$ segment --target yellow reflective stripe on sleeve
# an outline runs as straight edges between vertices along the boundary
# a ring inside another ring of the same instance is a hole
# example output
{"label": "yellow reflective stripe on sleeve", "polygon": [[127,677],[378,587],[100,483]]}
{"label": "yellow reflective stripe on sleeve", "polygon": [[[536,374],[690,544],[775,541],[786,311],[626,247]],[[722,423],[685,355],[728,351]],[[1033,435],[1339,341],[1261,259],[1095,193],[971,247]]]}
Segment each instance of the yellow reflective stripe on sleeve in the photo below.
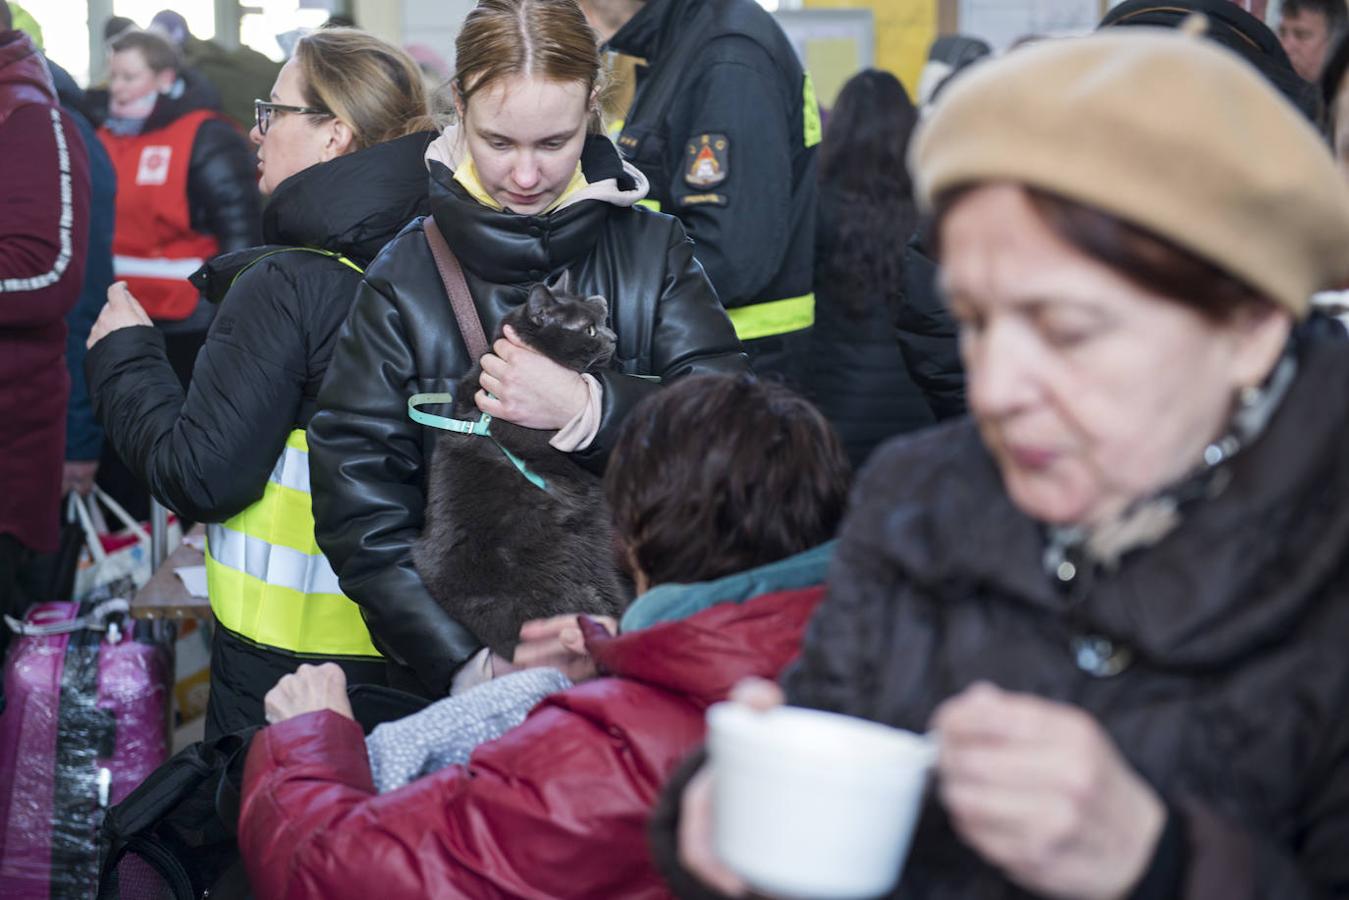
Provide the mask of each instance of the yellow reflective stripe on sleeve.
{"label": "yellow reflective stripe on sleeve", "polygon": [[648,198],[637,201],[636,205],[641,206],[656,212],[661,212],[661,203],[657,200]]}
{"label": "yellow reflective stripe on sleeve", "polygon": [[819,108],[810,73],[806,71],[803,82],[803,108],[804,130],[804,144],[807,149],[820,143],[822,139],[822,129]]}
{"label": "yellow reflective stripe on sleeve", "polygon": [[294,429],[288,436],[286,443],[286,447],[298,450],[305,453],[308,453],[307,439],[307,435],[305,431],[301,429]]}
{"label": "yellow reflective stripe on sleeve", "polygon": [[811,327],[814,322],[815,297],[813,293],[803,296],[759,303],[728,309],[727,313],[741,341],[747,341],[796,331]]}
{"label": "yellow reflective stripe on sleeve", "polygon": [[292,652],[325,656],[379,657],[356,604],[341,594],[305,594],[277,584],[269,584],[218,562],[207,553],[208,582],[213,613],[222,625],[254,642]]}

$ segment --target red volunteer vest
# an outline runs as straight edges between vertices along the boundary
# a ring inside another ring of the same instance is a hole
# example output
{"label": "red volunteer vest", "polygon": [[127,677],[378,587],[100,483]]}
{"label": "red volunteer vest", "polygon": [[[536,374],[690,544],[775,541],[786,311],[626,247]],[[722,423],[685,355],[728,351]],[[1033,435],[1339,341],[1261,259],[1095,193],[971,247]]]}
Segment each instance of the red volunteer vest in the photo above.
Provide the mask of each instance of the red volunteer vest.
{"label": "red volunteer vest", "polygon": [[199,292],[185,279],[220,250],[215,237],[192,230],[187,189],[191,152],[199,126],[208,119],[225,119],[220,114],[205,109],[186,114],[165,127],[135,136],[117,136],[103,127],[98,132],[117,173],[116,220],[113,244],[115,277],[124,281],[152,319],[181,320],[194,312]]}

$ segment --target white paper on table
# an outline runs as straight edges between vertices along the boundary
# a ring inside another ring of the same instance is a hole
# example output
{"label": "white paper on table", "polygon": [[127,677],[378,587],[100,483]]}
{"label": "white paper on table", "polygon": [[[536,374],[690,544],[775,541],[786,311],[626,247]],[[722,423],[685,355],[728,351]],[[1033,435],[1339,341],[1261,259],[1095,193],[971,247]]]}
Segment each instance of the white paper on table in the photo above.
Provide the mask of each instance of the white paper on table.
{"label": "white paper on table", "polygon": [[204,533],[200,534],[192,534],[190,533],[182,537],[182,543],[195,549],[201,552],[205,552],[206,546],[206,537]]}
{"label": "white paper on table", "polygon": [[190,566],[177,568],[175,572],[193,597],[204,598],[208,597],[206,566]]}

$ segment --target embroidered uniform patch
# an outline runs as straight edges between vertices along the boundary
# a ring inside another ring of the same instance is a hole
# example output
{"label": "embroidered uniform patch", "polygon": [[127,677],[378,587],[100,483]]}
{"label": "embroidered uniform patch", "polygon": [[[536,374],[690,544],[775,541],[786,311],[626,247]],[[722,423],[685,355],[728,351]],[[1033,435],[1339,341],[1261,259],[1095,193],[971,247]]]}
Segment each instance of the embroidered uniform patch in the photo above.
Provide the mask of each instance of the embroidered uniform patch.
{"label": "embroidered uniform patch", "polygon": [[172,150],[172,146],[145,146],[140,157],[135,184],[140,185],[161,185],[167,182]]}
{"label": "embroidered uniform patch", "polygon": [[729,141],[725,134],[710,133],[700,135],[691,140],[686,147],[686,163],[684,179],[689,186],[704,190],[720,184],[729,176]]}

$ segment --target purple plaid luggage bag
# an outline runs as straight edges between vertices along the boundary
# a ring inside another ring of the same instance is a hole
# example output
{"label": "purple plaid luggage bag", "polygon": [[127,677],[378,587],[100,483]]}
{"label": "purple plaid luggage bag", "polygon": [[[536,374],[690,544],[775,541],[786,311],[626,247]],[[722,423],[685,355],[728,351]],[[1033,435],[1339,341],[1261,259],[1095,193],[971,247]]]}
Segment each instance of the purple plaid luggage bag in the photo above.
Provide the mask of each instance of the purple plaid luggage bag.
{"label": "purple plaid luggage bag", "polygon": [[62,602],[35,605],[26,616],[23,635],[14,641],[4,671],[7,705],[0,717],[0,897],[26,900],[90,900],[97,890],[99,828],[104,810],[122,799],[169,755],[168,727],[173,675],[173,624],[162,621],[133,621],[126,617],[126,601],[113,599],[92,609]]}

